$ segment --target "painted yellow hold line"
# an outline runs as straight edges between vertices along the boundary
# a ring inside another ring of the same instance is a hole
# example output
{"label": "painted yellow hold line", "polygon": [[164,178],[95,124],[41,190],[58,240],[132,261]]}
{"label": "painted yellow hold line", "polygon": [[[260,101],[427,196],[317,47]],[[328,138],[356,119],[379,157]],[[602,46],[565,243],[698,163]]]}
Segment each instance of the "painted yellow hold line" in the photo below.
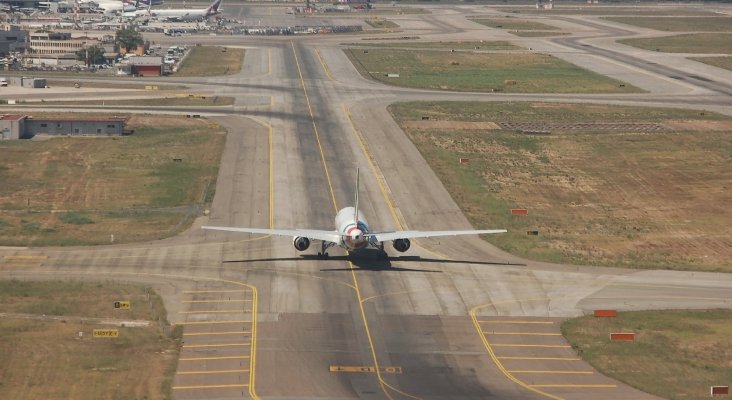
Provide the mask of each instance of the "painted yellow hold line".
{"label": "painted yellow hold line", "polygon": [[580,361],[580,358],[564,357],[531,357],[509,356],[501,356],[496,359],[505,360],[533,360],[556,361]]}
{"label": "painted yellow hold line", "polygon": [[243,313],[246,311],[244,310],[238,309],[235,309],[231,310],[212,310],[190,311],[181,311],[178,313],[183,314],[198,314],[219,313]]}
{"label": "painted yellow hold line", "polygon": [[516,335],[537,336],[561,336],[561,334],[559,333],[545,333],[523,332],[483,332],[484,334],[495,335]]}
{"label": "painted yellow hold line", "polygon": [[246,290],[237,289],[235,290],[208,290],[186,291],[182,292],[185,294],[193,294],[212,293],[247,293],[251,291],[251,290],[246,289]]}
{"label": "painted yellow hold line", "polygon": [[225,370],[203,371],[189,371],[177,372],[177,374],[182,375],[188,375],[209,374],[215,374],[234,373],[249,372],[249,370],[247,369],[241,369],[237,370]]}
{"label": "painted yellow hold line", "polygon": [[216,324],[223,324],[244,323],[250,323],[253,321],[249,320],[230,320],[226,321],[203,321],[183,322],[179,324],[184,325],[195,325]]}
{"label": "painted yellow hold line", "polygon": [[15,255],[13,256],[4,256],[3,258],[7,260],[44,260],[48,259],[48,255]]}
{"label": "painted yellow hold line", "polygon": [[247,355],[241,355],[239,356],[225,356],[205,357],[183,358],[179,358],[179,361],[204,361],[213,360],[234,359],[248,359],[251,357]]}
{"label": "painted yellow hold line", "polygon": [[586,375],[593,374],[593,371],[582,371],[560,370],[553,371],[551,370],[538,370],[534,371],[530,370],[510,370],[507,372],[513,373],[536,374],[578,374],[582,375],[582,374]]}
{"label": "painted yellow hold line", "polygon": [[618,385],[610,384],[539,384],[537,385],[529,385],[530,387],[537,388],[616,388]]}
{"label": "painted yellow hold line", "polygon": [[229,347],[245,346],[249,346],[252,344],[250,343],[229,343],[227,344],[216,344],[194,345],[183,345],[182,348],[208,348]]}
{"label": "painted yellow hold line", "polygon": [[547,348],[571,348],[571,346],[569,345],[548,345],[528,344],[491,344],[492,347],[526,347]]}
{"label": "painted yellow hold line", "polygon": [[182,390],[201,389],[224,388],[234,388],[249,387],[249,384],[226,384],[222,385],[208,385],[186,386],[173,386],[172,389],[177,390]]}
{"label": "painted yellow hold line", "polygon": [[249,334],[252,332],[248,331],[225,331],[223,332],[202,332],[184,333],[183,336],[199,336],[216,335],[220,335],[241,334]]}
{"label": "painted yellow hold line", "polygon": [[554,324],[554,322],[552,321],[525,321],[521,320],[517,321],[507,320],[479,320],[478,323],[485,323],[508,324]]}
{"label": "painted yellow hold line", "polygon": [[244,302],[250,302],[253,300],[249,299],[232,299],[234,300],[228,299],[230,300],[190,300],[182,301],[182,303],[218,303],[237,302],[239,303]]}

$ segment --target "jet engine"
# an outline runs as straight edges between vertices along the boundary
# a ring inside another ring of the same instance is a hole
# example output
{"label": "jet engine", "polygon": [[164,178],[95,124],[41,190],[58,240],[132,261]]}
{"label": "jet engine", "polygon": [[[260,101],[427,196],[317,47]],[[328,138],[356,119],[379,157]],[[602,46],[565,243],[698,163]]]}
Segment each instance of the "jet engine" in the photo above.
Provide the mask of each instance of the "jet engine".
{"label": "jet engine", "polygon": [[299,251],[303,251],[308,249],[310,245],[310,239],[306,237],[294,237],[293,242],[294,247]]}
{"label": "jet engine", "polygon": [[393,241],[393,248],[400,252],[406,252],[410,247],[410,243],[409,239],[397,239]]}

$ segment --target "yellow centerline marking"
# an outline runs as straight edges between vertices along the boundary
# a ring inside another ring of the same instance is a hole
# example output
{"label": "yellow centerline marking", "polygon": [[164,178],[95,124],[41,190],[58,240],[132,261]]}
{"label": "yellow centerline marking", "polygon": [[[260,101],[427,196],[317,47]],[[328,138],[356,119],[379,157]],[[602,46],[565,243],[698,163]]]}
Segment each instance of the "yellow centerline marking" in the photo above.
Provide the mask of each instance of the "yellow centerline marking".
{"label": "yellow centerline marking", "polygon": [[546,333],[524,332],[493,332],[486,331],[482,332],[485,334],[496,335],[507,335],[538,336],[563,336],[559,333]]}
{"label": "yellow centerline marking", "polygon": [[249,370],[247,369],[240,369],[236,370],[224,370],[202,371],[191,371],[177,372],[177,374],[182,375],[187,375],[208,374],[217,374],[234,373],[249,372]]}
{"label": "yellow centerline marking", "polygon": [[184,333],[183,336],[198,336],[215,335],[219,335],[240,334],[247,334],[252,333],[249,331],[228,331],[224,332],[200,332],[188,333]]}
{"label": "yellow centerline marking", "polygon": [[250,385],[244,384],[224,384],[220,385],[208,385],[186,386],[173,386],[172,389],[179,390],[201,389],[222,388],[234,388],[247,387]]}
{"label": "yellow centerline marking", "polygon": [[325,63],[318,49],[315,49],[316,54],[318,59],[326,74],[329,80],[333,81],[334,79],[329,70],[329,69]]}
{"label": "yellow centerline marking", "polygon": [[247,359],[250,357],[247,355],[241,355],[237,356],[225,356],[203,357],[181,358],[179,358],[179,361],[206,361],[213,360],[234,359]]}
{"label": "yellow centerline marking", "polygon": [[252,344],[250,343],[228,343],[224,344],[212,344],[190,345],[186,345],[180,346],[183,348],[209,348],[230,347],[234,347],[249,346]]}
{"label": "yellow centerline marking", "polygon": [[510,370],[507,372],[513,373],[536,374],[593,374],[593,371],[582,371],[560,370],[555,371],[551,370]]}
{"label": "yellow centerline marking", "polygon": [[[370,331],[363,304],[363,300],[358,283],[354,267],[350,259],[348,262],[351,272],[359,308],[364,326],[364,328],[369,345],[378,381],[382,390],[388,399],[393,400],[392,396],[386,388],[387,386],[392,389],[408,397],[415,399],[419,398],[400,391],[388,385],[384,380],[381,373],[372,337]],[[338,213],[338,208],[324,153],[315,121],[315,119],[309,98],[294,44],[294,42],[291,42],[292,49],[301,83],[304,93],[316,139],[320,153],[322,165],[325,171],[326,178],[335,212]]]}
{"label": "yellow centerline marking", "polygon": [[[184,325],[195,325],[216,324],[223,324],[244,323],[251,323],[254,321],[252,320],[231,320],[227,321],[203,321],[183,322],[179,324]],[[256,313],[251,314],[254,316],[255,314]]]}

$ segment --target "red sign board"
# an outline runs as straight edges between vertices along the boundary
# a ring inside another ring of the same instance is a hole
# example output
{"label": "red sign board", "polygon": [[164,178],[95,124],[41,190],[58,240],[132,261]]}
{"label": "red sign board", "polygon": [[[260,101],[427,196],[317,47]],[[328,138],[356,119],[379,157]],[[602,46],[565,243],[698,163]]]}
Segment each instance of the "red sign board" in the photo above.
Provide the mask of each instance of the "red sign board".
{"label": "red sign board", "polygon": [[511,209],[511,214],[514,215],[528,215],[528,209]]}
{"label": "red sign board", "polygon": [[617,317],[617,310],[594,310],[594,316],[597,317]]}
{"label": "red sign board", "polygon": [[635,335],[635,333],[630,332],[632,333],[611,333],[610,336],[611,341],[634,341]]}
{"label": "red sign board", "polygon": [[711,386],[710,390],[711,394],[712,397],[723,396],[727,396],[729,393],[729,386]]}

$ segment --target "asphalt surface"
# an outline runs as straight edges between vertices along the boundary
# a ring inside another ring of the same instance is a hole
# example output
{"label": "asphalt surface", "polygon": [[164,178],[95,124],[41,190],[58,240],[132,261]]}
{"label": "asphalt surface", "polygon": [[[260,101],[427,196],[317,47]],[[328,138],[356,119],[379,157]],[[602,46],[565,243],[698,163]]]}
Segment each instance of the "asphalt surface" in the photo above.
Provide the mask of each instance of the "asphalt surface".
{"label": "asphalt surface", "polygon": [[[474,237],[416,241],[408,254],[390,250],[386,261],[369,252],[351,258],[334,248],[328,261],[315,258],[316,248],[298,254],[290,239],[201,231],[200,224],[332,229],[336,209],[351,205],[356,167],[361,167],[361,207],[374,229],[470,229],[469,223],[414,146],[384,110],[387,104],[402,100],[516,100],[575,101],[710,109],[730,114],[730,71],[700,69],[701,80],[671,80],[668,76],[688,67],[688,62],[670,54],[655,67],[643,61],[643,55],[621,53],[607,38],[635,31],[631,26],[617,32],[601,23],[565,18],[558,22],[585,26],[578,35],[562,39],[520,38],[513,41],[616,76],[641,75],[640,86],[649,93],[628,95],[519,95],[437,92],[386,87],[363,79],[340,50],[339,43],[353,41],[349,36],[283,38],[206,36],[183,38],[193,43],[214,43],[248,48],[241,74],[215,78],[159,79],[159,83],[186,83],[192,90],[237,97],[233,107],[199,109],[164,107],[154,111],[205,114],[229,130],[210,216],[200,218],[186,234],[157,242],[88,248],[0,248],[0,269],[3,277],[109,279],[146,282],[161,291],[171,322],[184,324],[184,344],[173,389],[175,399],[293,398],[362,399],[643,399],[652,397],[601,375],[579,359],[559,333],[560,320],[603,308],[627,309],[732,307],[732,277],[727,274],[632,270],[549,264],[516,258]],[[433,14],[390,16],[406,30],[396,36],[414,32],[424,40],[503,39],[509,34],[467,22],[464,16],[488,12],[480,6],[432,7]],[[250,18],[290,18],[281,7],[244,8],[234,15]],[[156,41],[174,40],[161,36]]]}

